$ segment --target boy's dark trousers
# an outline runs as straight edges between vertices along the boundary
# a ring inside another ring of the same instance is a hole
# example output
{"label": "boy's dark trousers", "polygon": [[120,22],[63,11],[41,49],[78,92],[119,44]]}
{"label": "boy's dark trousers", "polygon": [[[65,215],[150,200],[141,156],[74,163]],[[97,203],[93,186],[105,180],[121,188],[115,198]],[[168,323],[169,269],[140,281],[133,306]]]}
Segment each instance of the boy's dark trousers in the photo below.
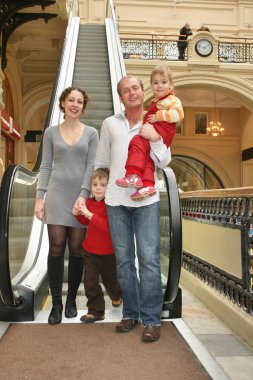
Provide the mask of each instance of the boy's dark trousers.
{"label": "boy's dark trousers", "polygon": [[116,260],[114,254],[100,255],[94,254],[84,251],[84,286],[85,294],[88,300],[87,305],[89,314],[104,315],[105,309],[105,302],[104,298],[103,291],[99,282],[100,276],[107,292],[111,300],[116,300],[121,298],[121,290],[117,278]]}

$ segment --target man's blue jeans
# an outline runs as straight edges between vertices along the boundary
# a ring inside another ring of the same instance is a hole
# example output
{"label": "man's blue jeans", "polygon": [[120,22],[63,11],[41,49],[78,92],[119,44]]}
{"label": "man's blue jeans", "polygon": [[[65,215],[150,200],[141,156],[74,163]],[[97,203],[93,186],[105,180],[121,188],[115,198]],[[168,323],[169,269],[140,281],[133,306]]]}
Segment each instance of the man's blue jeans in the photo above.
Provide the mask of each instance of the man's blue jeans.
{"label": "man's blue jeans", "polygon": [[[161,313],[163,300],[160,264],[160,202],[155,203],[147,206],[134,207],[116,206],[107,206],[110,230],[115,251],[117,266],[118,279],[121,287],[123,299],[123,318],[141,319],[144,325],[160,325],[161,321]],[[135,242],[136,240],[137,253],[139,268],[139,280],[138,282],[135,265]]]}

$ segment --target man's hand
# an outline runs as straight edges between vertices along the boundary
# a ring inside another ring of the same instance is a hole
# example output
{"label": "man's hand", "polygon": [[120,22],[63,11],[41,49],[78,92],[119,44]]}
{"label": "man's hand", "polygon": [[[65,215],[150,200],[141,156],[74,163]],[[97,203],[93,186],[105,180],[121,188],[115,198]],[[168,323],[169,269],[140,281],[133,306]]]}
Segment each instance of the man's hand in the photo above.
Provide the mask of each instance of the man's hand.
{"label": "man's hand", "polygon": [[156,142],[160,140],[161,138],[161,137],[157,132],[153,126],[152,124],[146,123],[140,128],[139,133],[139,135],[144,138],[149,140],[151,142]]}

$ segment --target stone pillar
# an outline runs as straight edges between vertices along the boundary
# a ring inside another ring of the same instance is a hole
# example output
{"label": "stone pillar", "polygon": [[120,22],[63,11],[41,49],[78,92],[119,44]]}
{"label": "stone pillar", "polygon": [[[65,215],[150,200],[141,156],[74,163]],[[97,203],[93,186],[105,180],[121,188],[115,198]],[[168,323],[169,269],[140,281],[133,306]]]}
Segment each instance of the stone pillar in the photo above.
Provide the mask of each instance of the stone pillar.
{"label": "stone pillar", "polygon": [[4,78],[5,78],[3,73],[1,69],[0,70],[0,112],[5,108],[5,104],[4,104],[2,96],[3,92],[3,82]]}
{"label": "stone pillar", "polygon": [[[0,121],[1,119],[1,113],[5,106],[2,96],[3,92],[3,85],[4,75],[1,69],[0,70]],[[0,125],[0,184],[4,170],[3,161],[4,163],[4,157],[1,157],[1,152],[3,151],[1,146],[2,142],[1,137],[1,122]],[[0,65],[1,63],[1,58],[0,60]]]}

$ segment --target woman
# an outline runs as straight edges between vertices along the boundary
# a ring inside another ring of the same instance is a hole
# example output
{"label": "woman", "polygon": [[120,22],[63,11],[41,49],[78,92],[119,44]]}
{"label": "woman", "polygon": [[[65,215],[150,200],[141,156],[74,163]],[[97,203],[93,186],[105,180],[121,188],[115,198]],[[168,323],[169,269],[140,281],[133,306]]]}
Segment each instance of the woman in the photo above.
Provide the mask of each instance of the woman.
{"label": "woman", "polygon": [[50,127],[44,130],[42,160],[37,190],[37,197],[35,207],[35,213],[36,217],[47,224],[49,243],[48,266],[48,274],[53,306],[48,319],[48,324],[59,324],[62,319],[62,289],[64,269],[64,255],[67,242],[69,251],[68,278],[68,291],[65,312],[66,318],[72,318],[77,315],[77,311],[75,299],[83,272],[83,261],[81,245],[84,238],[85,230],[72,214],[73,207],[77,209],[89,197],[91,177],[94,166],[94,161],[98,143],[98,133],[96,129],[81,123],[80,116],[86,107],[89,98],[86,92],[77,87],[68,87],[62,93],[59,100],[60,109],[64,112],[64,121],[59,125]]}

